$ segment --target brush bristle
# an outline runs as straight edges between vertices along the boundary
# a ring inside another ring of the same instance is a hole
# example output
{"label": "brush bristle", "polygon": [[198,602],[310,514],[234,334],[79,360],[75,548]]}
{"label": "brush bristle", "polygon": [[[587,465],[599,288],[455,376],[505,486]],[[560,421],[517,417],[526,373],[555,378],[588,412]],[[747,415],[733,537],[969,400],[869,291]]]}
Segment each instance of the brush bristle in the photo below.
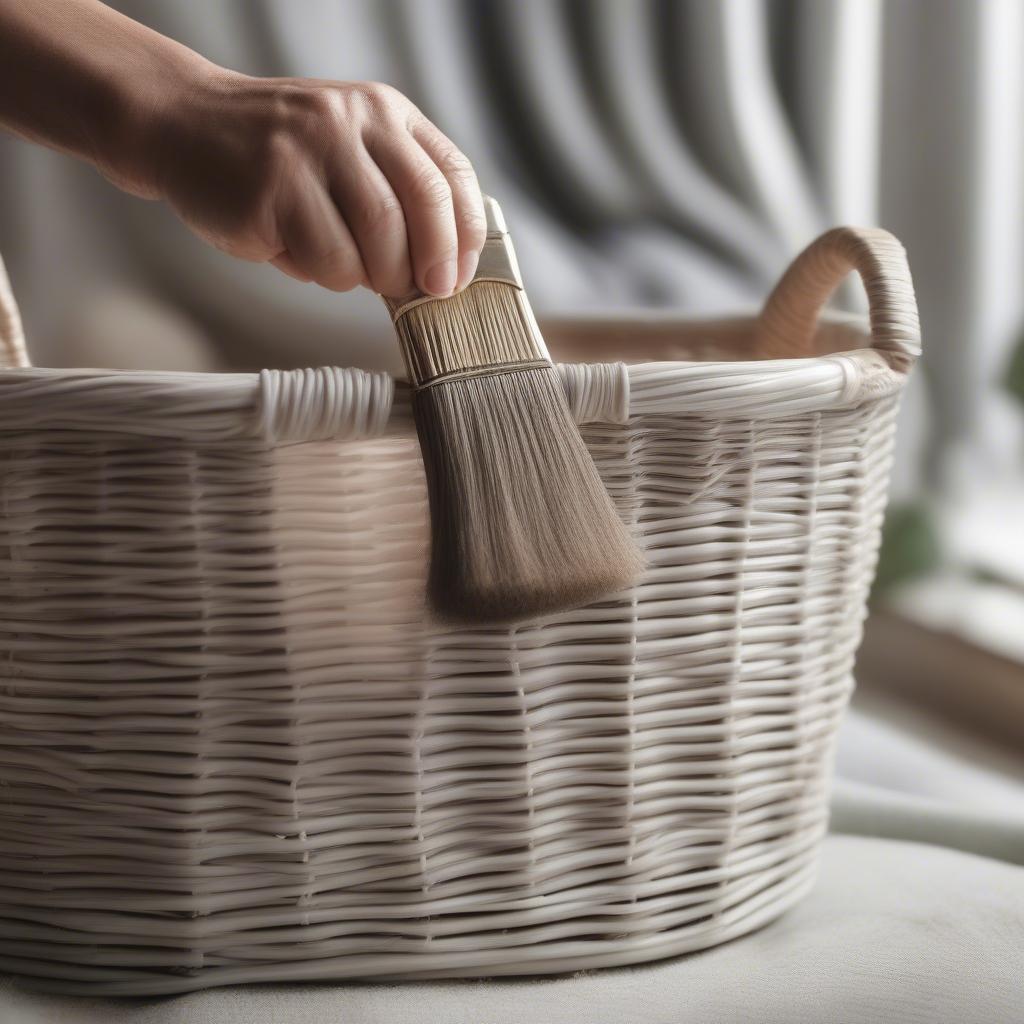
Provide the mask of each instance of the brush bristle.
{"label": "brush bristle", "polygon": [[[633,584],[644,565],[640,554],[612,503],[569,410],[557,371],[550,366],[454,379],[415,392],[414,409],[427,478],[432,526],[429,594],[435,613],[447,621],[469,624],[509,623],[591,603]],[[518,343],[508,332],[529,332],[522,299],[514,288],[482,281],[443,305],[462,300],[458,316],[433,304],[417,309],[413,340],[421,352],[432,348],[423,335],[451,335],[455,323],[478,334],[499,333],[502,347]]]}

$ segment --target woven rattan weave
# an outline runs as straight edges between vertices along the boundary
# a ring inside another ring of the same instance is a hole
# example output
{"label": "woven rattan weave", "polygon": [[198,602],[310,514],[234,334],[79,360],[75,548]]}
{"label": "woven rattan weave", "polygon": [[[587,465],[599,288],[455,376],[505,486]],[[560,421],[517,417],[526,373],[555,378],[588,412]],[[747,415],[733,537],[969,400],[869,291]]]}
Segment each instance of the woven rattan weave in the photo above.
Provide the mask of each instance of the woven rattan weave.
{"label": "woven rattan weave", "polygon": [[[692,326],[668,322],[550,328],[555,356],[605,359],[600,336],[626,336],[630,362],[564,363],[563,382],[605,483],[642,544],[650,567],[638,587],[608,602],[503,630],[463,632],[435,628],[423,617],[427,501],[404,389],[385,375],[334,369],[227,376],[28,368],[10,293],[0,286],[0,320],[10,367],[0,374],[0,967],[70,991],[142,995],[261,980],[460,976],[563,971],[643,961],[719,944],[771,920],[809,888],[825,823],[831,748],[846,701],[882,519],[899,389],[919,349],[916,312],[902,248],[883,232],[837,229],[800,256],[758,319]],[[872,330],[817,317],[829,291],[854,266],[868,285]]]}

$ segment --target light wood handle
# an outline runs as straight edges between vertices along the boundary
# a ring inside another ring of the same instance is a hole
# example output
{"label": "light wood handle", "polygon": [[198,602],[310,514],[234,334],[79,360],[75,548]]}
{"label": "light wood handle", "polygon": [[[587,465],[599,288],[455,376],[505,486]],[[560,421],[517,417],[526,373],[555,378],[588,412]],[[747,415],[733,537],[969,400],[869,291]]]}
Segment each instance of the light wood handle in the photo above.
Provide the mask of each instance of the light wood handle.
{"label": "light wood handle", "polygon": [[920,329],[917,305],[905,250],[900,242],[887,231],[877,228],[837,227],[825,233],[797,256],[768,298],[760,315],[757,330],[758,350],[761,355],[779,358],[806,356],[812,353],[814,333],[822,308],[843,279],[854,269],[861,276],[868,298],[873,347],[883,353],[892,368],[905,373],[921,353]]}

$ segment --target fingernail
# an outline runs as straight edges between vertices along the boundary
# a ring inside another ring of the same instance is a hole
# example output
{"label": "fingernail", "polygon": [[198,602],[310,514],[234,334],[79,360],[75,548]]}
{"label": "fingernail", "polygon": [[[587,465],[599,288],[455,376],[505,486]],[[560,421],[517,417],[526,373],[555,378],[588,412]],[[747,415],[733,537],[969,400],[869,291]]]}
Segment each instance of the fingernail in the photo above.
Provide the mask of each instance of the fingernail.
{"label": "fingernail", "polygon": [[456,284],[457,268],[455,260],[451,259],[435,265],[428,270],[424,279],[425,291],[435,296],[442,297],[451,294]]}
{"label": "fingernail", "polygon": [[477,268],[479,260],[479,254],[474,251],[463,254],[459,261],[458,288],[460,290],[466,287],[472,280]]}

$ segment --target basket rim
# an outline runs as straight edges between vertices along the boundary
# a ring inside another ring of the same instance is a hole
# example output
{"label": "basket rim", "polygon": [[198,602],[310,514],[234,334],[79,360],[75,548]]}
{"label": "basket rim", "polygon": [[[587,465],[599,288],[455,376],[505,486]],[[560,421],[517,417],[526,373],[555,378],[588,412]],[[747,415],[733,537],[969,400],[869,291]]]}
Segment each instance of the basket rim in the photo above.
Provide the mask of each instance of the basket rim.
{"label": "basket rim", "polygon": [[[60,431],[88,429],[88,433],[190,439],[197,442],[266,436],[266,380],[318,374],[340,381],[364,402],[391,401],[389,412],[371,417],[380,427],[344,435],[350,438],[378,437],[387,423],[408,423],[409,386],[389,373],[351,368],[222,373],[71,368],[23,367],[0,369],[0,433],[8,436],[34,430]],[[885,353],[873,347],[863,318],[845,313],[822,316],[822,329],[841,328],[850,340],[863,339],[863,347],[781,359],[752,358],[741,360],[693,359],[574,364],[588,376],[617,367],[621,393],[608,399],[608,407],[628,409],[628,415],[675,414],[724,418],[772,419],[849,407],[898,392],[908,373],[891,365]],[[711,320],[695,320],[658,312],[646,322],[698,332],[705,328],[753,329],[756,317],[728,317]],[[622,422],[621,415],[591,415],[587,422]],[[289,441],[327,439],[323,433],[310,437],[288,436]],[[585,325],[585,318],[574,318],[575,325]],[[202,420],[201,429],[190,418]]]}
{"label": "basket rim", "polygon": [[[631,370],[637,367],[714,368],[716,372],[725,369],[754,368],[774,374],[825,364],[840,355],[856,358],[865,353],[875,353],[867,317],[861,314],[829,310],[821,315],[820,324],[824,329],[837,328],[862,341],[863,345],[796,356],[770,358],[751,350],[748,359],[623,359],[593,360],[552,358],[556,366],[581,363],[613,365],[623,363]],[[81,366],[51,367],[33,364],[28,366],[0,366],[0,383],[32,377],[42,380],[109,378],[140,385],[168,381],[197,384],[202,392],[208,390],[207,385],[252,382],[259,378],[260,370],[232,371],[155,370]],[[611,315],[580,313],[555,314],[538,318],[541,325],[578,329],[594,326],[623,330],[638,324],[642,327],[677,327],[695,333],[705,329],[711,331],[724,328],[753,330],[757,322],[756,313],[695,318],[684,316],[670,309],[641,308],[636,310],[611,311]],[[331,365],[350,372],[383,373],[401,387],[408,384],[405,374],[338,364]],[[907,376],[907,371],[895,370],[902,376]]]}
{"label": "basket rim", "polygon": [[[50,439],[71,440],[74,432],[83,440],[127,438],[175,439],[198,444],[248,439],[276,443],[330,439],[367,439],[410,427],[410,386],[385,372],[339,368],[211,374],[192,371],[156,371],[23,367],[0,369],[0,434],[9,439],[46,433]],[[841,329],[840,338],[863,341],[863,346],[783,358],[644,360],[557,364],[574,368],[570,406],[580,422],[622,424],[631,416],[665,415],[724,420],[772,420],[852,408],[865,401],[893,395],[901,389],[908,373],[892,366],[887,353],[873,346],[861,316],[829,313],[821,319],[822,331]],[[754,328],[756,317],[725,317],[703,322],[670,314],[657,315],[649,322],[695,332],[716,327],[739,332]],[[561,370],[567,389],[569,373]]]}

